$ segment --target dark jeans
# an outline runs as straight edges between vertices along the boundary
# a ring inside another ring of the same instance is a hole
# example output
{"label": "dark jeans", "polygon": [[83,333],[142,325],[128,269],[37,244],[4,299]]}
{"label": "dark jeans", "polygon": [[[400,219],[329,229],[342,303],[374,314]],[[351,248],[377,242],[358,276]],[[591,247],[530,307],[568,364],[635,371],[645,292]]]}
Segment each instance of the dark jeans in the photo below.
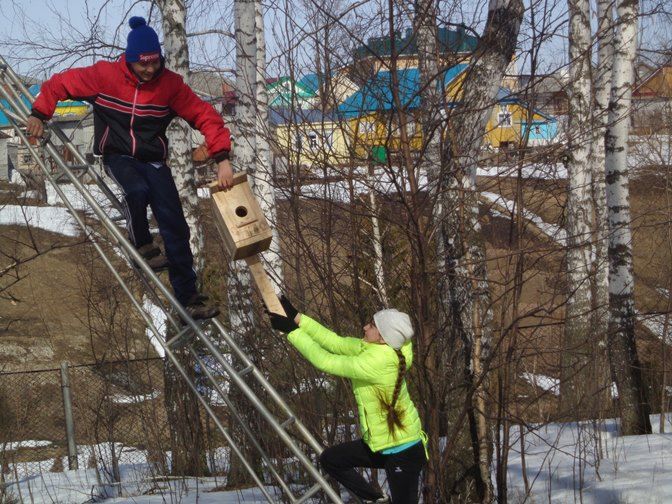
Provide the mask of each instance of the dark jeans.
{"label": "dark jeans", "polygon": [[330,475],[360,498],[370,500],[374,500],[383,497],[353,468],[360,467],[385,469],[390,490],[393,504],[416,504],[418,500],[418,490],[420,473],[426,462],[424,447],[421,442],[399,453],[384,455],[378,452],[372,452],[368,446],[361,440],[341,444],[325,449],[320,458],[321,467]]}
{"label": "dark jeans", "polygon": [[196,293],[196,275],[193,269],[193,256],[189,245],[190,231],[184,216],[178,192],[169,167],[163,163],[157,167],[128,156],[114,155],[103,158],[106,170],[124,192],[124,207],[129,239],[137,248],[152,242],[147,215],[147,206],[149,205],[158,224],[169,265],[169,278],[176,297],[182,304],[186,304],[190,297]]}

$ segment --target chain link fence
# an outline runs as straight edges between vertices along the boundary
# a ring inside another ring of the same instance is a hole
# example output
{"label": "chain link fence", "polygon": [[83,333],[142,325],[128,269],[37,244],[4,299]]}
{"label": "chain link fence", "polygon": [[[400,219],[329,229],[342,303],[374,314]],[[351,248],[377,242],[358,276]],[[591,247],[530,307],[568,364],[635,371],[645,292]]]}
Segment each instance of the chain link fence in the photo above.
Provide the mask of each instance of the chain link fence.
{"label": "chain link fence", "polygon": [[[139,479],[169,474],[171,446],[169,425],[164,404],[164,362],[160,359],[145,359],[72,366],[34,371],[0,373],[0,483],[15,481],[47,472],[58,472],[69,469],[93,469],[99,477],[99,481],[119,482],[123,471],[125,479]],[[215,474],[224,470],[229,462],[223,440],[216,436],[207,416],[201,412],[207,439],[209,469]]]}

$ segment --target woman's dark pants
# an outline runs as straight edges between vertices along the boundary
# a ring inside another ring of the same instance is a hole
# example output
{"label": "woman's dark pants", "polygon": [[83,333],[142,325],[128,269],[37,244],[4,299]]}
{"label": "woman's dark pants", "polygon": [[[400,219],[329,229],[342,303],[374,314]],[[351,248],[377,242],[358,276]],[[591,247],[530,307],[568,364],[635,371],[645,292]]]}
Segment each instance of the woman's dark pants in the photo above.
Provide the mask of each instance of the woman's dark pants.
{"label": "woman's dark pants", "polygon": [[341,444],[325,449],[319,458],[323,470],[360,498],[368,500],[375,500],[383,496],[371,486],[355,468],[359,467],[385,469],[390,490],[393,504],[416,504],[418,500],[418,492],[420,473],[426,462],[424,447],[421,442],[399,453],[384,455],[373,451],[361,440]]}

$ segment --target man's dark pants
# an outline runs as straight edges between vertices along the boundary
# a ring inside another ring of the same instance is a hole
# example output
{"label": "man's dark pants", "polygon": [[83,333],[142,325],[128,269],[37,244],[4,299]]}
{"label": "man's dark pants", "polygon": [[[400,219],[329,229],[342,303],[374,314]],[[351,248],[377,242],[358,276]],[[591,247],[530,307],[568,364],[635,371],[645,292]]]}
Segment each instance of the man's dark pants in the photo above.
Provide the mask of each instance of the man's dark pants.
{"label": "man's dark pants", "polygon": [[177,299],[184,305],[196,292],[196,275],[193,269],[193,256],[189,245],[190,231],[184,216],[178,192],[169,167],[164,163],[155,165],[122,155],[111,155],[104,158],[106,171],[124,192],[124,207],[130,241],[138,248],[152,242],[147,215],[147,205],[151,208],[159,227],[169,265],[169,278]]}

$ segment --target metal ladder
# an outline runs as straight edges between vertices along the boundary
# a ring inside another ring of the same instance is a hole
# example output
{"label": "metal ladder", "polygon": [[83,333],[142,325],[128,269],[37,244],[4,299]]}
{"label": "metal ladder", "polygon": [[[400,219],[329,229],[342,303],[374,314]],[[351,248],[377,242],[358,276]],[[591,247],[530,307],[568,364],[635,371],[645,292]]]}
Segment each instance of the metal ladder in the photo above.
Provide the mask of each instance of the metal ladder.
{"label": "metal ladder", "polygon": [[[8,118],[14,130],[74,218],[85,233],[104,262],[169,358],[250,475],[268,502],[274,502],[264,483],[220,420],[202,390],[190,377],[176,356],[175,351],[187,349],[199,366],[208,384],[229,409],[232,418],[239,423],[252,446],[257,450],[263,463],[286,497],[292,503],[303,503],[323,492],[330,502],[342,504],[339,494],[330,486],[309,456],[295,440],[294,436],[307,446],[316,457],[324,449],[217,319],[196,323],[126,238],[74,172],[85,170],[113,206],[121,212],[121,204],[105,182],[56,124],[46,125],[42,148],[60,169],[59,178],[66,177],[88,204],[108,234],[106,238],[90,229],[61,188],[36,148],[30,144],[23,129],[31,111],[23,100],[22,95],[31,102],[35,100],[4,58],[0,55],[0,97],[5,99],[10,106],[0,105],[0,109]],[[232,386],[235,386],[270,426],[268,433],[277,436],[296,458],[314,483],[301,495],[295,495],[274,466],[271,460],[221,385],[222,370]],[[166,341],[147,311],[136,298],[101,245],[105,241],[119,247],[129,264],[136,264],[135,270],[144,287],[144,292],[163,312],[175,335]],[[277,418],[261,400],[248,382],[254,380],[282,414],[282,418]],[[50,138],[54,134],[72,154],[78,164],[69,167]],[[238,369],[225,358],[220,349],[223,345],[244,364]],[[209,369],[211,360],[218,365],[217,376]],[[209,334],[216,336],[217,346]],[[197,351],[194,346],[197,342],[200,346]]]}

